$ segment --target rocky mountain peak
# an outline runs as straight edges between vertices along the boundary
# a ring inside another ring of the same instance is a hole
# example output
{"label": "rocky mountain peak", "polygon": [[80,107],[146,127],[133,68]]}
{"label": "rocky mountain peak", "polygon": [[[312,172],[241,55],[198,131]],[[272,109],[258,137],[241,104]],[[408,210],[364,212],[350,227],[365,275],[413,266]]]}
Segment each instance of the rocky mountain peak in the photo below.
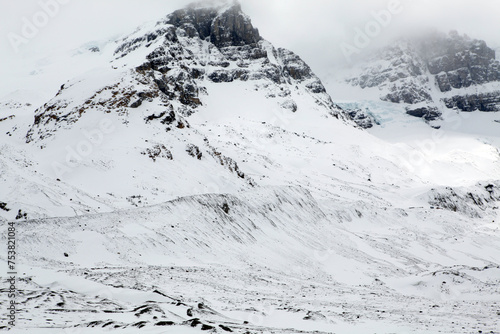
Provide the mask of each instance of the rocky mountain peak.
{"label": "rocky mountain peak", "polygon": [[495,51],[487,46],[486,41],[470,38],[467,34],[461,35],[456,31],[452,30],[447,34],[440,32],[434,31],[419,39],[419,48],[422,52],[425,58],[429,59],[446,56],[455,56],[456,53],[465,52],[469,52],[477,55],[480,59],[489,61],[495,59]]}
{"label": "rocky mountain peak", "polygon": [[[116,112],[127,123],[133,110],[142,107],[159,109],[156,113],[149,113],[144,119],[147,124],[160,123],[168,131],[187,128],[188,123],[185,119],[200,109],[216,85],[237,81],[245,84],[247,90],[258,91],[278,109],[291,113],[298,111],[311,112],[311,104],[304,102],[304,96],[312,102],[319,112],[337,118],[348,119],[341,108],[333,103],[321,81],[299,56],[288,50],[275,47],[260,36],[258,30],[254,28],[249,17],[242,12],[240,4],[236,0],[195,3],[174,12],[153,26],[143,26],[127,37],[117,42],[119,46],[115,50],[112,68],[98,73],[109,78],[109,82],[101,79],[92,82],[99,82],[94,86],[82,84],[79,79],[63,85],[55,97],[36,110],[34,123],[25,137],[28,142],[40,140],[53,135],[60,127],[70,127],[91,110],[96,109],[106,113]],[[73,98],[74,91],[81,92],[84,86],[87,92],[84,98]],[[308,107],[301,108],[301,104]]]}
{"label": "rocky mountain peak", "polygon": [[258,29],[254,28],[249,17],[242,12],[240,3],[236,1],[218,1],[206,3],[205,2],[192,4],[183,9],[175,11],[167,17],[166,23],[185,30],[189,33],[190,37],[198,37],[203,40],[208,39],[212,43],[219,48],[231,46],[241,46],[254,44],[262,39],[259,34]]}
{"label": "rocky mountain peak", "polygon": [[499,64],[495,59],[495,51],[487,46],[485,41],[470,38],[466,35],[460,35],[455,31],[451,31],[448,35],[435,33],[431,38],[422,39],[419,44],[419,48],[427,64],[428,69],[431,74],[436,76],[437,83],[441,92],[449,91],[454,88],[457,89],[485,83],[500,80]]}
{"label": "rocky mountain peak", "polygon": [[[351,84],[363,88],[378,88],[381,92],[380,96],[381,100],[395,103],[406,104],[407,113],[414,116],[422,117],[428,121],[440,118],[443,108],[455,109],[461,111],[500,111],[500,91],[494,87],[500,82],[500,62],[495,59],[495,51],[487,46],[486,42],[478,39],[472,39],[466,35],[460,35],[455,30],[447,34],[440,32],[432,31],[417,37],[401,39],[373,54],[370,59],[361,65],[359,74],[348,79]],[[471,93],[470,87],[477,88],[475,93]]]}

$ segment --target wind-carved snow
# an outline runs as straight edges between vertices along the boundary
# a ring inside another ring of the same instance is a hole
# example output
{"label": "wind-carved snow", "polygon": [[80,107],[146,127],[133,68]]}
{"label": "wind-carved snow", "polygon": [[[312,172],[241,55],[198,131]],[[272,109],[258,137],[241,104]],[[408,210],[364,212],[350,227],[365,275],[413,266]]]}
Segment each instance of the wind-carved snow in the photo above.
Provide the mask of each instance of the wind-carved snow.
{"label": "wind-carved snow", "polygon": [[[494,295],[500,269],[494,262],[499,250],[492,228],[446,211],[437,214],[418,208],[399,209],[391,208],[377,212],[362,204],[348,213],[334,208],[334,201],[323,209],[306,190],[295,187],[267,187],[238,195],[206,195],[184,198],[147,208],[73,218],[56,218],[27,221],[18,225],[21,245],[25,245],[24,261],[33,263],[43,261],[59,272],[54,274],[27,264],[20,288],[19,304],[33,311],[20,314],[20,325],[29,327],[49,317],[48,325],[58,328],[73,324],[79,327],[152,328],[163,325],[223,328],[242,333],[247,330],[289,332],[286,328],[325,333],[345,329],[362,333],[369,325],[384,326],[407,332],[433,332],[446,329],[449,333],[463,331],[462,327],[495,331],[496,299]],[[94,249],[85,249],[90,241]]]}

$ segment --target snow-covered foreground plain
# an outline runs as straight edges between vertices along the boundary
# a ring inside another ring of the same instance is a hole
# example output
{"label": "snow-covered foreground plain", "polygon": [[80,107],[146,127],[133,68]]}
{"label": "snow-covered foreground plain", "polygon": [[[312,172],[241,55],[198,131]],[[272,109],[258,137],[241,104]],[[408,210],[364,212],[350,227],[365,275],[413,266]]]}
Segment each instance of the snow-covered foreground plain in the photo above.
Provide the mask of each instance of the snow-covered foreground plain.
{"label": "snow-covered foreground plain", "polygon": [[[257,186],[251,187],[242,182],[240,188],[232,188],[231,174],[204,157],[200,160],[185,156],[211,172],[187,173],[181,181],[161,176],[180,167],[162,163],[163,173],[154,169],[159,167],[145,159],[132,166],[127,155],[113,154],[109,169],[87,174],[91,165],[69,173],[73,180],[90,180],[94,177],[107,178],[110,187],[132,179],[113,175],[113,170],[146,170],[139,179],[147,190],[149,177],[157,179],[156,187],[174,191],[167,184],[185,182],[180,191],[192,194],[151,206],[111,209],[105,212],[58,218],[43,217],[16,223],[21,266],[18,324],[13,332],[40,333],[101,333],[116,329],[124,333],[193,333],[202,330],[247,333],[498,333],[500,314],[500,236],[497,210],[492,206],[477,206],[465,196],[457,199],[457,213],[428,204],[432,187],[446,195],[446,189],[432,177],[425,179],[425,173],[412,173],[401,161],[416,136],[427,138],[427,126],[416,124],[408,142],[392,143],[335,120],[297,112],[278,124],[264,98],[245,108],[224,109],[216,104],[230,87],[215,87],[204,111],[190,117],[191,128],[200,129],[187,136],[206,136],[212,145],[239,162],[240,169],[252,177]],[[475,157],[479,152],[464,150],[463,142],[486,149],[491,145],[464,136],[459,146],[448,143],[461,159],[436,162],[434,157],[424,162],[447,170],[451,179],[464,178],[465,189],[481,199],[491,196],[484,188],[488,183],[478,185],[484,174],[492,171],[498,175],[498,158],[487,153],[481,165]],[[136,134],[118,135],[119,139],[137,143]],[[100,156],[106,145],[95,147],[94,156]],[[47,180],[67,189],[75,189],[59,181]],[[88,198],[105,197],[104,193],[97,192]],[[237,100],[239,88],[229,94]],[[27,166],[23,175],[27,178],[31,168]],[[87,188],[100,186],[88,181]],[[210,178],[200,184],[198,177]]]}
{"label": "snow-covered foreground plain", "polygon": [[[19,250],[23,257],[22,274],[19,287],[19,322],[15,332],[44,333],[42,327],[50,327],[53,333],[80,333],[106,332],[112,328],[127,328],[122,332],[191,333],[194,325],[197,330],[217,328],[217,332],[286,333],[444,333],[498,332],[499,316],[498,281],[500,276],[498,226],[479,219],[466,219],[455,213],[417,208],[375,210],[358,207],[359,213],[322,208],[304,189],[272,187],[244,193],[239,196],[203,195],[186,198],[147,208],[75,218],[57,218],[28,221],[18,224]],[[223,208],[227,202],[229,209],[227,214]]]}

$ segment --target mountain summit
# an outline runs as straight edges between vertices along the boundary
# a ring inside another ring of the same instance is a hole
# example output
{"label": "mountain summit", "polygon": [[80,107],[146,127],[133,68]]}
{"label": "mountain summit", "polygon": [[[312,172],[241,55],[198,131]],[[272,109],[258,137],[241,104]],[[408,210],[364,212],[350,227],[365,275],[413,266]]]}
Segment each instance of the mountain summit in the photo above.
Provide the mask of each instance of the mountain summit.
{"label": "mountain summit", "polygon": [[209,6],[203,3],[192,4],[184,9],[178,10],[169,15],[165,22],[174,26],[186,30],[191,38],[196,37],[209,41],[219,48],[231,46],[241,46],[255,44],[263,39],[259,34],[258,29],[254,28],[249,17],[242,12],[240,3],[238,1],[231,2],[213,3]]}
{"label": "mountain summit", "polygon": [[[144,27],[119,42],[111,62],[114,69],[104,69],[92,75],[101,77],[109,72],[108,79],[92,80],[93,88],[84,82],[90,82],[89,77],[63,85],[57,96],[36,111],[35,122],[26,137],[28,142],[50,136],[61,126],[66,127],[80,119],[91,108],[105,112],[114,111],[125,117],[133,109],[138,107],[145,101],[156,103],[163,109],[168,119],[178,119],[191,114],[205,103],[203,96],[207,94],[207,85],[213,83],[246,82],[248,88],[258,90],[276,102],[277,107],[296,113],[304,99],[296,99],[304,94],[314,101],[315,109],[319,112],[335,117],[348,118],[339,107],[334,104],[320,80],[300,57],[288,50],[275,47],[260,37],[258,30],[252,26],[250,19],[242,12],[238,2],[216,2],[211,5],[204,3],[197,3],[172,13],[153,27]],[[117,73],[121,73],[120,79],[116,80]],[[75,91],[79,91],[78,96],[72,96]],[[158,117],[169,124],[165,117]],[[111,97],[106,91],[112,90]],[[104,80],[110,81],[103,85]]]}

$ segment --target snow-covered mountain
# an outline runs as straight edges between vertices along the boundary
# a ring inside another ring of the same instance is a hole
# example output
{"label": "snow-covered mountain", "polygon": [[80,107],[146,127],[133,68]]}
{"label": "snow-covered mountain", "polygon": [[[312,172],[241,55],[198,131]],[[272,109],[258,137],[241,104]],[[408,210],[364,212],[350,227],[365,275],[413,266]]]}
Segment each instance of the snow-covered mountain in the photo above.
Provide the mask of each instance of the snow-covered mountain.
{"label": "snow-covered mountain", "polygon": [[[0,222],[16,221],[19,262],[17,331],[33,333],[92,333],[106,331],[161,333],[235,332],[240,333],[450,333],[499,332],[500,242],[498,211],[500,196],[500,139],[492,113],[471,112],[468,122],[442,123],[438,130],[403,112],[408,105],[445,108],[434,99],[445,92],[422,93],[432,87],[430,69],[427,59],[393,49],[380,63],[389,64],[400,54],[400,66],[392,65],[388,74],[380,67],[343,85],[347,91],[353,83],[407,97],[407,84],[416,84],[409,92],[423,101],[379,101],[379,94],[358,94],[355,99],[333,99],[340,91],[328,90],[299,55],[266,42],[236,1],[217,1],[192,4],[111,44],[82,48],[75,57],[89,56],[79,75],[61,83],[58,93],[48,101],[27,91],[13,93],[0,101]],[[482,59],[491,70],[498,64],[489,57],[488,48],[477,41],[464,42],[479,48],[468,59]],[[488,76],[468,86],[488,87],[496,82]],[[446,71],[450,86],[456,85],[453,75],[460,69]],[[460,97],[464,86],[449,91]],[[0,252],[1,263],[8,258]]]}
{"label": "snow-covered mountain", "polygon": [[435,31],[414,37],[402,39],[376,52],[368,59],[358,66],[357,74],[350,73],[347,82],[364,89],[378,89],[381,100],[396,103],[405,104],[407,113],[412,116],[421,117],[428,121],[432,121],[441,118],[443,109],[451,109],[466,112],[476,111],[489,112],[500,110],[500,62],[495,59],[495,51],[487,46],[484,41],[470,38],[466,35],[462,36],[455,32],[451,32],[447,35]]}
{"label": "snow-covered mountain", "polygon": [[[114,110],[126,117],[130,108],[138,108],[145,100],[166,109],[165,115],[151,115],[150,121],[155,119],[169,125],[180,117],[191,115],[203,102],[203,95],[208,92],[203,82],[222,83],[237,81],[256,83],[251,88],[265,90],[266,96],[275,99],[277,106],[295,112],[298,107],[294,99],[295,94],[299,94],[299,86],[313,101],[330,115],[338,117],[340,110],[333,103],[319,80],[298,56],[287,50],[276,48],[260,37],[257,29],[253,28],[249,18],[243,14],[238,4],[208,7],[204,4],[195,4],[187,8],[174,12],[152,29],[148,27],[140,29],[120,42],[114,53],[114,66],[77,80],[64,85],[54,98],[36,111],[35,121],[27,136],[27,142],[47,137],[63,124],[69,125],[77,121],[88,110],[96,109],[103,112]],[[103,81],[109,81],[108,86],[103,86]],[[74,91],[80,92],[75,97]]]}
{"label": "snow-covered mountain", "polygon": [[[74,205],[65,200],[60,211],[45,212],[46,208],[31,209],[32,217],[73,214],[68,205],[78,213],[127,206],[131,198],[142,198],[142,204],[159,202],[204,190],[208,175],[225,175],[217,178],[220,188],[226,190],[252,187],[255,183],[239,166],[237,162],[213,145],[199,127],[191,127],[187,117],[199,111],[199,118],[208,114],[204,107],[232,106],[239,109],[228,113],[261,122],[267,120],[270,124],[297,113],[326,118],[345,119],[341,109],[334,104],[319,80],[298,56],[287,50],[276,48],[260,37],[238,5],[229,5],[223,3],[212,8],[200,3],[173,13],[153,27],[145,26],[118,43],[109,62],[63,84],[56,96],[36,109],[34,120],[26,133],[15,125],[5,124],[6,128],[12,127],[17,136],[24,136],[30,147],[37,147],[38,160],[53,182],[70,183],[81,189],[92,192],[89,199]],[[10,198],[11,206],[31,206],[33,202],[20,192]],[[126,145],[101,146],[114,141],[123,143],[129,141]],[[123,184],[122,179],[137,180],[128,186]],[[213,171],[207,174],[197,173],[199,169]],[[107,185],[97,193],[98,184]],[[133,166],[128,160],[135,160],[139,165]],[[12,185],[15,194],[20,185]],[[155,172],[138,174],[146,169]],[[111,155],[111,150],[123,150]],[[212,112],[208,120],[216,117]],[[41,187],[54,188],[46,184]]]}

